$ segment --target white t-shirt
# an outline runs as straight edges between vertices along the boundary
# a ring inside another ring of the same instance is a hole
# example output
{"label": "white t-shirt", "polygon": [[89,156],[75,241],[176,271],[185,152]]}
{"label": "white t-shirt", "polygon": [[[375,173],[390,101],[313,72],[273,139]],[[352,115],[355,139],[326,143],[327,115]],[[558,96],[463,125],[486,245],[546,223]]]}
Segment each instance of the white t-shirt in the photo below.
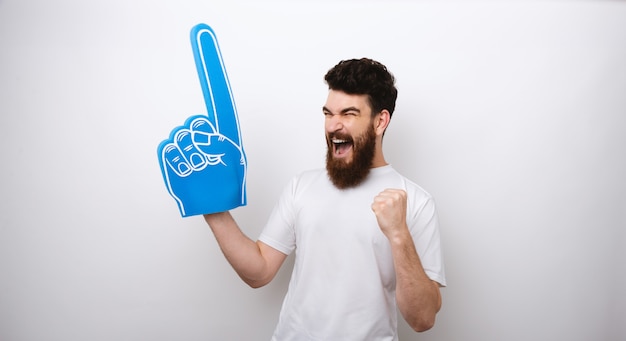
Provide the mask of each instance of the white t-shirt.
{"label": "white t-shirt", "polygon": [[433,280],[445,286],[445,277],[436,210],[432,197],[421,188],[401,175],[389,165],[373,169],[363,183],[355,188],[339,190],[329,180],[325,169],[305,172],[295,177],[282,194],[259,240],[287,255],[296,250],[295,263],[288,291],[284,301],[273,339],[278,341],[295,340],[397,340],[397,311],[395,297],[395,272],[389,242],[380,229],[371,207],[374,197],[387,188],[404,189],[408,194],[407,221],[425,272]]}

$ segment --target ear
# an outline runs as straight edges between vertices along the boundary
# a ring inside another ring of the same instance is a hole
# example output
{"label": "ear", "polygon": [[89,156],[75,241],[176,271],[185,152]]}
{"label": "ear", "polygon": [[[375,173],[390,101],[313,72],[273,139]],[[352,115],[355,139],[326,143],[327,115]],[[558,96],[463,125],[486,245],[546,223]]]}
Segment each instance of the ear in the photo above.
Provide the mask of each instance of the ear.
{"label": "ear", "polygon": [[391,115],[387,109],[383,109],[375,118],[374,127],[377,135],[378,135],[382,136],[387,128],[390,122]]}

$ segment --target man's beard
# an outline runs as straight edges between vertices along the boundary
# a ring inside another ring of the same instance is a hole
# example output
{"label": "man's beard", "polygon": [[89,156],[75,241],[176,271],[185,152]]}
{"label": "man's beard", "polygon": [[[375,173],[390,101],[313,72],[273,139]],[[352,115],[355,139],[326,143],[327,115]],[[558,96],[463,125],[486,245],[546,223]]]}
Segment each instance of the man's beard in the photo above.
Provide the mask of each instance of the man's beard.
{"label": "man's beard", "polygon": [[[376,136],[374,127],[370,125],[367,131],[353,140],[349,135],[331,133],[326,137],[327,141],[327,145],[326,168],[331,181],[338,189],[344,189],[356,186],[362,183],[369,173],[372,166],[375,152]],[[333,138],[346,140],[352,143],[352,160],[348,162],[342,159],[333,158],[334,147],[332,141]]]}

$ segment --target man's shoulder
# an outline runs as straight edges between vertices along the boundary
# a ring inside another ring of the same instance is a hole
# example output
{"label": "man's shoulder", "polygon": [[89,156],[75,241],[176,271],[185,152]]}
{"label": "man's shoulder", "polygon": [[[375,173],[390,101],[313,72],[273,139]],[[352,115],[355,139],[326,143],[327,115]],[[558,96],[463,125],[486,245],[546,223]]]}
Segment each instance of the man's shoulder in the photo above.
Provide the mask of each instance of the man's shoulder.
{"label": "man's shoulder", "polygon": [[326,170],[322,168],[316,169],[311,169],[303,171],[295,175],[292,179],[292,186],[294,191],[302,190],[311,186],[320,186],[328,183],[329,181]]}
{"label": "man's shoulder", "polygon": [[315,169],[311,169],[305,170],[301,172],[296,175],[296,178],[311,179],[315,178],[316,179],[320,177],[321,176],[326,176],[327,173],[325,168],[316,168]]}
{"label": "man's shoulder", "polygon": [[394,177],[403,184],[402,186],[409,196],[415,196],[419,197],[423,199],[430,200],[432,199],[432,195],[420,185],[416,182],[404,175],[399,172],[390,166],[388,175]]}

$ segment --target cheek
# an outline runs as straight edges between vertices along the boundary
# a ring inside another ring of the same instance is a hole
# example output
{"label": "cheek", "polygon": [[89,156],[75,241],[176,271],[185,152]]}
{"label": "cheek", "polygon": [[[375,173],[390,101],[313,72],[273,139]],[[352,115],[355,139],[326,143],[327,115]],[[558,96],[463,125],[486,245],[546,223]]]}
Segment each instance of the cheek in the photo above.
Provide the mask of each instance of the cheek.
{"label": "cheek", "polygon": [[358,136],[362,137],[367,135],[369,131],[373,129],[372,125],[369,123],[358,124],[358,128],[356,127],[353,128],[352,132],[354,137]]}

